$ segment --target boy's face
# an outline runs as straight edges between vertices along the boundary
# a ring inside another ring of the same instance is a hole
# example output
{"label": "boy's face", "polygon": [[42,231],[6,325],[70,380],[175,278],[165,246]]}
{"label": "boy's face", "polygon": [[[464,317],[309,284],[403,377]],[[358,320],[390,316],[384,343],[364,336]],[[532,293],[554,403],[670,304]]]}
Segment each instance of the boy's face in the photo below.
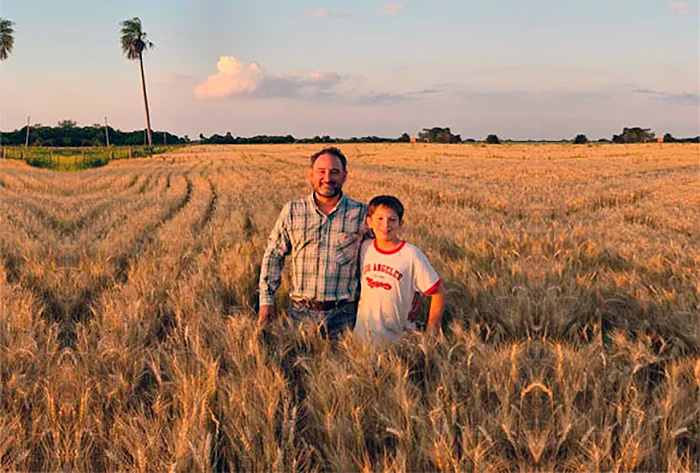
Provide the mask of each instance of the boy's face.
{"label": "boy's face", "polygon": [[380,241],[398,242],[399,238],[399,232],[403,224],[398,215],[394,210],[383,206],[378,206],[374,211],[372,215],[367,217],[367,224],[374,232],[376,238]]}

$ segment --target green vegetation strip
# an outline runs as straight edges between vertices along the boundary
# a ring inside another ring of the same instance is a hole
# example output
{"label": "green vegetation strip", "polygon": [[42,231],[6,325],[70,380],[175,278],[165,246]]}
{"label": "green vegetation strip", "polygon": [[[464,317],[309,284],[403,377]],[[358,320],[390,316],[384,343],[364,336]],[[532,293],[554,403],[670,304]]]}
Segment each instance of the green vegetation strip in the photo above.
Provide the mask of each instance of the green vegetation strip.
{"label": "green vegetation strip", "polygon": [[145,146],[125,146],[121,147],[59,148],[27,147],[2,147],[2,155],[3,159],[12,159],[23,160],[30,166],[61,171],[76,171],[104,166],[112,160],[146,157],[167,152],[175,147],[157,146],[150,149]]}

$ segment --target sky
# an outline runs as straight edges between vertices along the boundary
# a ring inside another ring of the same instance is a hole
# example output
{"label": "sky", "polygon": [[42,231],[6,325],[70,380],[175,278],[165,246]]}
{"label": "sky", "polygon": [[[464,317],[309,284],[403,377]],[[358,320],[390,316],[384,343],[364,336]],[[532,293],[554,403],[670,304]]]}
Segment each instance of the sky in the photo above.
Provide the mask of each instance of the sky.
{"label": "sky", "polygon": [[503,139],[570,139],[581,132],[591,139],[610,138],[627,126],[650,128],[659,136],[691,137],[700,134],[700,15],[697,1],[631,0],[407,0],[400,2],[360,0],[265,0],[249,1],[199,0],[0,0],[0,17],[15,21],[15,43],[11,56],[0,64],[0,130],[9,131],[23,127],[29,117],[32,124],[55,125],[66,118],[85,125],[107,122],[120,130],[143,129],[145,120],[138,64],[122,55],[119,40],[119,22],[138,16],[155,47],[143,55],[152,128],[190,137],[230,132],[235,136],[291,134],[298,138],[328,135],[336,137],[417,135],[423,127],[449,127],[453,133],[479,140],[492,133]]}

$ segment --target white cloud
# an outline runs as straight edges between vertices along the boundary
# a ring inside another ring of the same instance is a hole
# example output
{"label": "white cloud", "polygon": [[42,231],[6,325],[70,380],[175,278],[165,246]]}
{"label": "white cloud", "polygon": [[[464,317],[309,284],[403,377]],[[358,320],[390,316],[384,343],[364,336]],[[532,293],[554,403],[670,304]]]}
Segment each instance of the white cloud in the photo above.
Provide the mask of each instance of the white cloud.
{"label": "white cloud", "polygon": [[234,96],[277,97],[296,97],[326,91],[340,83],[341,79],[337,73],[324,71],[314,71],[304,75],[285,74],[268,74],[255,62],[248,64],[230,56],[222,56],[217,63],[217,74],[209,76],[204,83],[195,86],[195,96],[200,99],[218,99]]}
{"label": "white cloud", "polygon": [[666,8],[670,9],[670,10],[674,11],[677,16],[691,16],[691,6],[683,2],[676,2],[666,1]]}
{"label": "white cloud", "polygon": [[401,2],[386,2],[384,9],[384,14],[387,16],[398,16],[405,7],[405,3]]}
{"label": "white cloud", "polygon": [[197,98],[221,98],[233,95],[252,93],[258,88],[263,79],[264,74],[258,64],[254,63],[247,64],[238,60],[234,57],[228,56],[222,56],[217,63],[217,67],[218,73],[208,77],[205,83],[195,86],[195,94]]}

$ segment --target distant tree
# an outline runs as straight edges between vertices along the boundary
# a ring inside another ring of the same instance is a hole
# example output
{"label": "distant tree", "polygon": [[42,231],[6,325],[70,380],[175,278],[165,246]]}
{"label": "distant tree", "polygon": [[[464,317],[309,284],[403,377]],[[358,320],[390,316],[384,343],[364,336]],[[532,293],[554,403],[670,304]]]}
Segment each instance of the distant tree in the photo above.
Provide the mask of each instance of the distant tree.
{"label": "distant tree", "polygon": [[655,141],[655,135],[648,128],[632,127],[633,128],[624,127],[621,135],[613,135],[612,139],[613,143],[643,143]]}
{"label": "distant tree", "polygon": [[461,142],[461,136],[452,134],[449,127],[442,128],[440,127],[434,127],[432,128],[425,128],[420,132],[418,137],[419,141],[427,142],[442,143],[457,143]]}
{"label": "distant tree", "polygon": [[6,19],[0,18],[0,60],[6,60],[9,56],[12,51],[14,44],[14,22],[10,20]]}
{"label": "distant tree", "polygon": [[151,48],[155,45],[147,38],[147,34],[142,29],[141,21],[137,16],[132,19],[121,22],[121,47],[123,52],[129,60],[138,60],[139,65],[146,119],[147,131],[147,141],[149,147],[153,147],[150,121],[150,117],[147,98],[145,76],[143,66],[143,52]]}
{"label": "distant tree", "polygon": [[491,144],[500,144],[500,141],[497,135],[493,134],[489,134],[486,138],[485,141],[486,143]]}
{"label": "distant tree", "polygon": [[700,143],[700,136],[684,138],[677,138],[673,137],[670,133],[666,133],[663,138],[664,143],[665,142],[676,143]]}
{"label": "distant tree", "polygon": [[679,141],[670,134],[671,133],[666,133],[663,137],[663,142],[667,142],[672,143],[672,142],[676,142]]}
{"label": "distant tree", "polygon": [[574,144],[584,144],[588,143],[589,140],[585,134],[577,134],[573,141]]}
{"label": "distant tree", "polygon": [[407,134],[409,133],[404,133],[395,141],[400,142],[410,142],[410,135]]}
{"label": "distant tree", "polygon": [[[60,120],[57,126],[43,126],[39,124],[31,125],[30,143],[35,146],[88,146],[103,145],[105,136],[104,131],[100,126],[78,126],[74,120]],[[143,130],[125,132],[109,127],[108,131],[110,136],[110,144],[115,146],[138,145],[143,143]],[[4,145],[21,145],[25,143],[27,127],[25,126],[18,130],[2,134]],[[171,145],[188,143],[185,139],[168,133],[168,144]]]}
{"label": "distant tree", "polygon": [[71,129],[76,127],[77,123],[77,121],[67,119],[65,120],[58,121],[58,125],[60,128],[67,129]]}

